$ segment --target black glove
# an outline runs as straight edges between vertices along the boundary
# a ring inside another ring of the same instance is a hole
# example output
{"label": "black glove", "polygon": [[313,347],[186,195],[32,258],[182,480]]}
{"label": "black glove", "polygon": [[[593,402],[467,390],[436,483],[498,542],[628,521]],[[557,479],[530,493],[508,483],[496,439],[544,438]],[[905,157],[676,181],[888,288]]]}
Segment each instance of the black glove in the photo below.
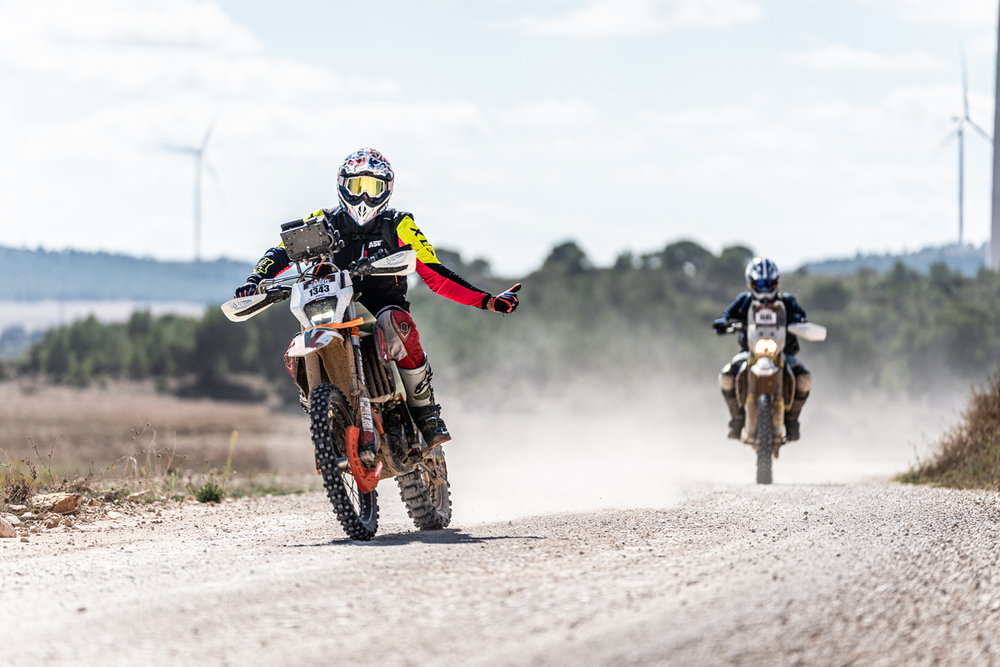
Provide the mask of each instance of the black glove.
{"label": "black glove", "polygon": [[516,292],[520,289],[522,284],[518,283],[508,290],[489,299],[487,303],[487,310],[503,314],[512,313],[517,309],[519,302]]}
{"label": "black glove", "polygon": [[728,321],[720,319],[713,322],[712,326],[713,332],[717,335],[723,335],[727,333],[728,327]]}
{"label": "black glove", "polygon": [[258,285],[256,282],[250,281],[236,289],[234,298],[239,298],[251,296],[256,294]]}

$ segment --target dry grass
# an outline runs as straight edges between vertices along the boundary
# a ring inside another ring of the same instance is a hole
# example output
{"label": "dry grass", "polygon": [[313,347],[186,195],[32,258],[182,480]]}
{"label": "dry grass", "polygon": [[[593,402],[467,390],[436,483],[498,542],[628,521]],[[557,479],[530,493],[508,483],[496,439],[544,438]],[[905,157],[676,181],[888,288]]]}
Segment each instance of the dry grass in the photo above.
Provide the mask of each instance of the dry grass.
{"label": "dry grass", "polygon": [[996,372],[984,388],[975,388],[960,422],[942,436],[931,459],[917,463],[910,471],[899,477],[900,481],[908,483],[922,483],[965,489],[973,488],[1000,491],[1000,372]]}
{"label": "dry grass", "polygon": [[178,398],[157,393],[150,384],[124,383],[82,390],[48,386],[24,386],[13,383],[1,383],[0,396],[0,506],[21,505],[32,494],[53,491],[74,491],[103,503],[147,502],[196,496],[206,487],[218,486],[217,492],[203,497],[279,494],[318,488],[307,421],[302,413],[276,411],[267,405]]}
{"label": "dry grass", "polygon": [[51,386],[29,387],[4,382],[0,386],[0,448],[10,461],[35,460],[38,451],[57,468],[55,476],[67,476],[94,468],[101,469],[130,456],[136,468],[144,466],[152,452],[161,463],[167,452],[173,457],[171,469],[222,467],[228,458],[231,432],[240,431],[240,444],[233,456],[232,469],[245,473],[268,470],[310,470],[308,422],[301,413],[280,412],[261,404],[182,399],[157,393],[151,384],[123,383],[82,390]]}

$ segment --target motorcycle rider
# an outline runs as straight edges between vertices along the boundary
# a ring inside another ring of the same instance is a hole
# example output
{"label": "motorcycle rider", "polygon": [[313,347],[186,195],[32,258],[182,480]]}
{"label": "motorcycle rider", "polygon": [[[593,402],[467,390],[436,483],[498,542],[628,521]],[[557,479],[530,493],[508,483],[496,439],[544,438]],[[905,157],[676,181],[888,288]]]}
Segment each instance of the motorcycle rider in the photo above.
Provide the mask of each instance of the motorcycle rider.
{"label": "motorcycle rider", "polygon": [[[713,332],[719,335],[726,334],[730,323],[736,321],[741,322],[745,328],[739,334],[739,342],[742,350],[722,370],[719,376],[719,385],[731,415],[728,438],[739,439],[745,423],[745,411],[736,398],[736,377],[749,356],[746,329],[749,307],[754,300],[763,302],[782,301],[786,311],[787,324],[807,322],[806,313],[792,294],[778,292],[780,272],[775,263],[765,258],[756,257],[746,266],[745,275],[748,291],[740,294],[713,323]],[[795,376],[795,394],[792,404],[785,417],[786,438],[790,441],[798,440],[800,436],[799,416],[811,390],[811,374],[795,356],[800,348],[797,336],[788,332],[784,350],[786,364]]]}
{"label": "motorcycle rider", "polygon": [[[519,306],[515,288],[495,296],[473,286],[439,262],[433,247],[415,224],[413,214],[386,207],[394,186],[394,173],[389,162],[373,148],[363,148],[347,156],[337,173],[338,207],[313,212],[305,220],[323,216],[331,229],[336,230],[345,244],[334,256],[335,264],[345,266],[383,248],[393,249],[409,244],[417,253],[417,272],[432,291],[456,302],[501,314],[514,312]],[[378,327],[390,356],[395,360],[406,391],[406,402],[427,444],[432,447],[451,440],[451,436],[440,414],[441,406],[436,403],[431,383],[432,370],[420,343],[419,334],[409,311],[410,305],[406,298],[407,281],[405,276],[366,276],[354,282],[361,304],[376,316]],[[255,294],[260,281],[274,277],[291,264],[282,242],[265,253],[243,285],[234,292],[237,298]],[[374,459],[374,452],[359,452],[363,464]]]}

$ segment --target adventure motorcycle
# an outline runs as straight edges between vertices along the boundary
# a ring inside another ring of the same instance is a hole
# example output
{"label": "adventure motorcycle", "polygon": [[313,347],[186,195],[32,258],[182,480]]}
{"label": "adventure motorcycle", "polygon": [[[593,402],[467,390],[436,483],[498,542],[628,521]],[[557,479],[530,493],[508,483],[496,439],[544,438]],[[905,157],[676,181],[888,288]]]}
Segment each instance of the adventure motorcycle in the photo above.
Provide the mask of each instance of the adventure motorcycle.
{"label": "adventure motorcycle", "polygon": [[[785,413],[791,407],[795,393],[795,376],[787,365],[784,352],[787,332],[807,341],[820,342],[826,339],[826,327],[812,323],[798,323],[786,324],[785,306],[780,300],[765,302],[754,300],[750,306],[747,317],[746,333],[749,355],[736,376],[736,393],[738,402],[744,406],[745,420],[740,440],[754,447],[757,457],[757,484],[772,484],[772,457],[777,458],[782,445],[787,442],[785,430]],[[729,321],[726,333],[735,333],[745,330],[741,321]]]}
{"label": "adventure motorcycle", "polygon": [[[285,364],[300,390],[300,401],[309,414],[318,474],[322,475],[327,495],[346,534],[354,540],[371,540],[378,528],[377,486],[380,479],[395,477],[408,514],[419,530],[442,529],[451,522],[451,503],[445,456],[441,446],[428,448],[408,409],[403,382],[377,331],[373,315],[357,302],[352,280],[366,275],[405,276],[416,270],[416,253],[408,245],[391,254],[385,249],[341,269],[333,263],[333,255],[345,244],[321,217],[287,223],[281,226],[281,236],[293,266],[273,279],[262,281],[255,295],[230,300],[221,308],[231,321],[244,321],[279,301],[290,299],[290,309],[301,324],[301,332],[293,339],[285,355]],[[374,441],[376,448],[376,466],[364,468],[359,459],[359,444],[367,450]]]}

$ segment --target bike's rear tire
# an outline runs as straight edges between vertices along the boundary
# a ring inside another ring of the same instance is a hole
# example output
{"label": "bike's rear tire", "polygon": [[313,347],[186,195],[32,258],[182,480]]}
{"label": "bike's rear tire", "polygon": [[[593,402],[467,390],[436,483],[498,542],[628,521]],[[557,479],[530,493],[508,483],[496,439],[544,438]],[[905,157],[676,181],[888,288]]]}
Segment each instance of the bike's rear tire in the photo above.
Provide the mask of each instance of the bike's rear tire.
{"label": "bike's rear tire", "polygon": [[757,431],[757,467],[756,480],[758,484],[772,484],[772,469],[773,433],[771,395],[763,394],[759,397]]}
{"label": "bike's rear tire", "polygon": [[310,428],[318,465],[328,497],[345,532],[351,539],[362,541],[372,540],[377,530],[378,522],[377,490],[367,493],[362,492],[351,474],[340,472],[337,459],[346,455],[345,431],[350,422],[346,399],[338,388],[331,384],[321,384],[310,393]]}
{"label": "bike's rear tire", "polygon": [[439,530],[449,526],[452,515],[452,509],[450,495],[450,484],[447,479],[447,468],[442,449],[439,457],[427,457],[411,472],[396,478],[401,498],[414,525],[420,530]]}

